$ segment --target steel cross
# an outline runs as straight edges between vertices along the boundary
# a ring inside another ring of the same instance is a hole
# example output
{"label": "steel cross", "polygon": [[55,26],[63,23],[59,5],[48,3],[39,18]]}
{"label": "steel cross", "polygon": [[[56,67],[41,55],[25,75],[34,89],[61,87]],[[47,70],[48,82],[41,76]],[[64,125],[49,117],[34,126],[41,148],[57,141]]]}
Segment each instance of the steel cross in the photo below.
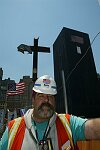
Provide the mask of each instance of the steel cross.
{"label": "steel cross", "polygon": [[24,55],[25,50],[26,51],[30,54],[34,53],[33,54],[33,61],[32,76],[32,81],[35,82],[37,78],[37,74],[38,60],[38,52],[41,52],[50,53],[50,48],[48,47],[44,47],[38,46],[38,39],[40,38],[34,38],[34,46],[30,46],[23,44],[22,44],[17,47],[18,51],[22,52]]}

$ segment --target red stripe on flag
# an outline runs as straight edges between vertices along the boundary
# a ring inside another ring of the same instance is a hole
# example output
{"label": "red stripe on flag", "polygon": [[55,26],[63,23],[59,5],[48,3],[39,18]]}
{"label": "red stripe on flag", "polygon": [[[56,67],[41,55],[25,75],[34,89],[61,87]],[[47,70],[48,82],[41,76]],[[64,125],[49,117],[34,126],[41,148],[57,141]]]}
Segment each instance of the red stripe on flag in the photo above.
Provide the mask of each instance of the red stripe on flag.
{"label": "red stripe on flag", "polygon": [[7,96],[12,96],[22,94],[24,93],[25,85],[25,83],[23,82],[19,83],[14,84],[16,83],[11,83],[8,85]]}

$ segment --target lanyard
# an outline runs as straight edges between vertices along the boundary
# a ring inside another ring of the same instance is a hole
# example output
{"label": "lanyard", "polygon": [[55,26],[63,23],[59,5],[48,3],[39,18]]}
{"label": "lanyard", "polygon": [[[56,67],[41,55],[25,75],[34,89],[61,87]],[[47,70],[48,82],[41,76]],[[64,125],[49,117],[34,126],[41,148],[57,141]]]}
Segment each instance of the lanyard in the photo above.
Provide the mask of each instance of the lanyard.
{"label": "lanyard", "polygon": [[[48,127],[49,121],[48,123],[44,133],[42,140],[46,140],[50,131],[51,127],[49,125],[49,129]],[[36,127],[36,122],[34,120],[34,124],[36,135],[36,136],[38,140],[38,143],[40,141],[38,137],[37,126]],[[47,131],[47,129],[48,129],[48,130]]]}
{"label": "lanyard", "polygon": [[[48,124],[45,130],[42,140],[40,140],[38,139],[38,133],[37,133],[36,122],[34,121],[34,127],[35,127],[36,137],[37,137],[37,140],[35,138],[32,132],[31,129],[28,129],[29,133],[32,139],[32,138],[36,145],[38,146],[37,149],[39,149],[39,150],[53,150],[53,146],[52,146],[52,143],[50,138],[47,138],[50,131],[51,127],[49,126],[49,128],[48,128]],[[48,123],[49,124],[49,122]],[[48,129],[48,130],[47,130]],[[38,141],[37,141],[38,140]]]}

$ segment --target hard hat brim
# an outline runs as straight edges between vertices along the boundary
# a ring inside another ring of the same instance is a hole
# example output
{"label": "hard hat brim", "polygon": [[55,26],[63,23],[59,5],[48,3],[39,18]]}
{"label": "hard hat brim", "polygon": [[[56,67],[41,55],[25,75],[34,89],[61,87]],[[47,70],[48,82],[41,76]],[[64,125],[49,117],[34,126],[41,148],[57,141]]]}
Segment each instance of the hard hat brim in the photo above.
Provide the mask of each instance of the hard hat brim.
{"label": "hard hat brim", "polygon": [[40,89],[36,89],[36,87],[33,87],[33,89],[31,89],[38,93],[48,94],[52,95],[56,95],[58,93],[56,92],[58,91],[54,90],[50,92],[50,90],[45,90],[41,89],[40,91]]}

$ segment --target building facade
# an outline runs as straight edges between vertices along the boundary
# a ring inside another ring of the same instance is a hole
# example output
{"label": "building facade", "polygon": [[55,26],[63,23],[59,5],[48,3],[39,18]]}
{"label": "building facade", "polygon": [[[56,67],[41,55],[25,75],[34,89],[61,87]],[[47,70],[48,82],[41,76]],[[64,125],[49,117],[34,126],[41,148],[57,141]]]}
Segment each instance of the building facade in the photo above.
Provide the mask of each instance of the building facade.
{"label": "building facade", "polygon": [[82,32],[67,28],[64,27],[58,36],[53,45],[53,49],[54,67],[54,75],[57,85],[58,94],[56,98],[57,98],[56,102],[57,108],[56,107],[58,113],[67,112],[76,115],[80,116],[89,117],[95,117],[100,116],[99,105],[100,107],[100,99],[98,93],[98,82],[95,64],[94,61],[92,50],[88,34]]}
{"label": "building facade", "polygon": [[29,77],[31,76],[23,76],[23,79],[20,79],[19,83],[20,82],[24,82],[25,84],[25,86],[24,93],[22,94],[11,96],[6,96],[7,92],[7,85],[11,83],[15,83],[15,81],[14,80],[10,80],[10,78],[3,80],[0,81],[0,108],[3,109],[5,104],[7,105],[7,109],[11,109],[9,110],[16,109],[27,108],[31,108],[32,106],[32,92],[33,82],[31,78]]}
{"label": "building facade", "polygon": [[18,82],[24,82],[25,84],[25,86],[24,93],[22,94],[11,96],[7,96],[7,91],[9,83],[10,84],[15,83],[15,81],[10,79],[10,78],[4,80],[2,79],[3,75],[3,71],[1,67],[0,70],[0,137],[1,137],[3,132],[4,132],[6,125],[7,121],[13,120],[11,118],[12,116],[16,118],[17,117],[21,116],[22,115],[21,110],[25,110],[24,111],[30,108],[32,108],[32,91],[33,83],[32,78],[29,77],[31,76],[23,76],[23,78]]}

